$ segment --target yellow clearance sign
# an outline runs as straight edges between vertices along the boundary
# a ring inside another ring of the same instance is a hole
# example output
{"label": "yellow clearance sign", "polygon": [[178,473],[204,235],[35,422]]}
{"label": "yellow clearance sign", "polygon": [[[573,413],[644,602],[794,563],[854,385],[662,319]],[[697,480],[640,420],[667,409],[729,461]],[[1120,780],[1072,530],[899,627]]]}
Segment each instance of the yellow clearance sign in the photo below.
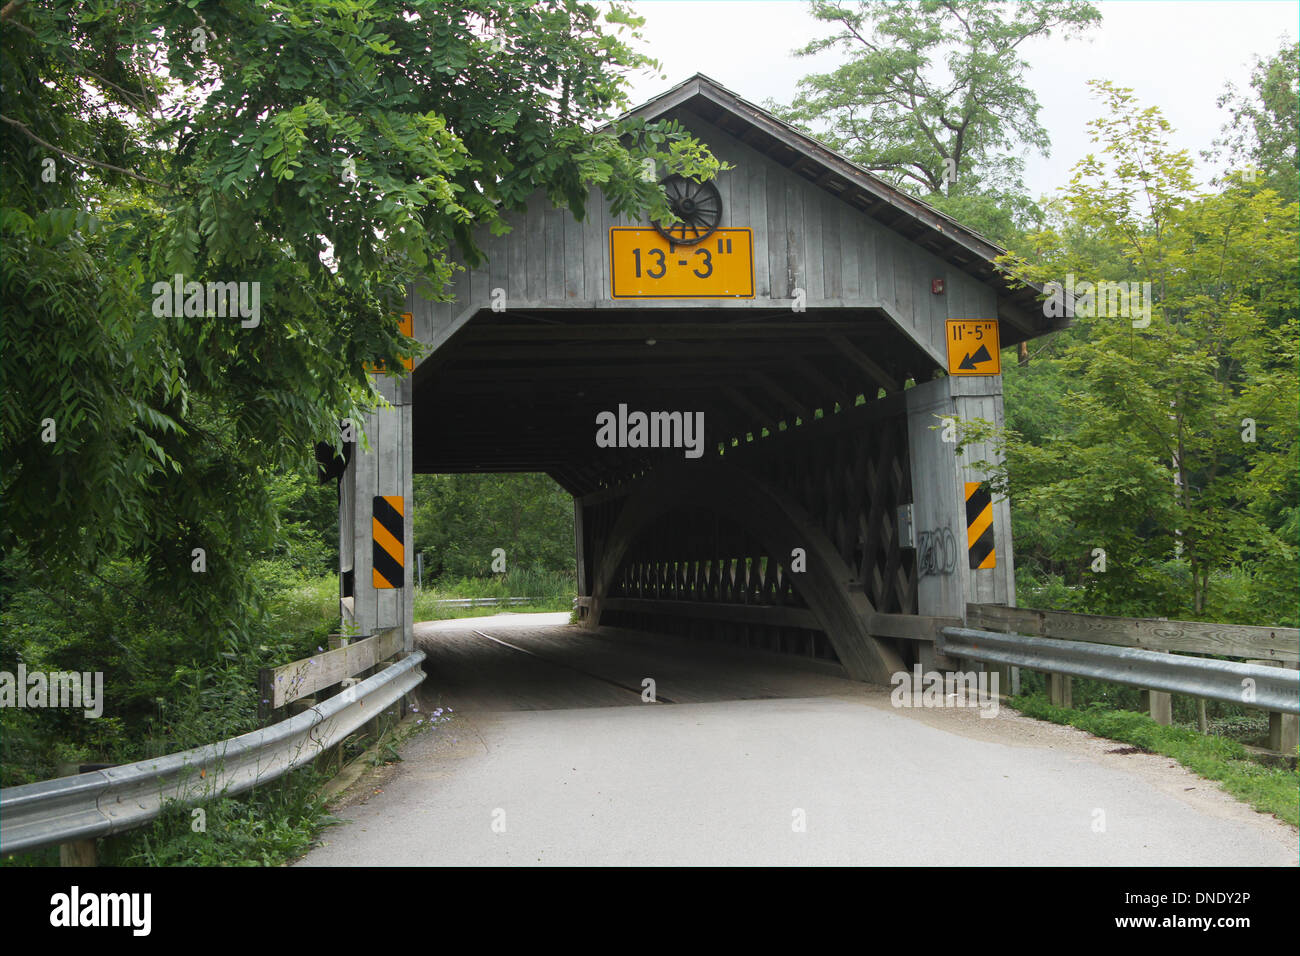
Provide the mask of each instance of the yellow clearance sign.
{"label": "yellow clearance sign", "polygon": [[1000,375],[1000,350],[998,321],[994,320],[947,321],[947,361],[949,375]]}
{"label": "yellow clearance sign", "polygon": [[[413,327],[413,313],[401,313],[399,320],[399,329],[403,335],[414,338]],[[383,362],[376,364],[364,363],[365,370],[370,373],[379,373],[387,371]],[[413,370],[414,361],[412,358],[402,359],[403,366],[408,370]]]}
{"label": "yellow clearance sign", "polygon": [[610,231],[611,297],[616,298],[654,297],[659,298],[706,298],[721,297],[754,298],[751,230],[736,228],[718,229],[706,239],[694,245],[681,245],[668,241],[654,229],[614,227]]}

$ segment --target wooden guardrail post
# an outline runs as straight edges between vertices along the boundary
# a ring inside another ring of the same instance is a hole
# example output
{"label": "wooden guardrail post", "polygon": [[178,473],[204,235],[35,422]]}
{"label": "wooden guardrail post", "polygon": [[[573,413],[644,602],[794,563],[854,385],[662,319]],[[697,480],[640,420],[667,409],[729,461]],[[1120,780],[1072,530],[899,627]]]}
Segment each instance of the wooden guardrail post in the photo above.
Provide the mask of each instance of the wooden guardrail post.
{"label": "wooden guardrail post", "polygon": [[1294,754],[1300,744],[1300,719],[1295,715],[1276,712],[1269,712],[1269,749],[1277,752]]}
{"label": "wooden guardrail post", "polygon": [[[1172,725],[1172,697],[1171,693],[1149,690],[1142,690],[1141,695],[1141,706],[1156,723],[1167,726]],[[1169,653],[1169,651],[1161,649],[1151,649],[1158,653]]]}
{"label": "wooden guardrail post", "polygon": [[1142,690],[1141,706],[1156,723],[1168,726],[1172,723],[1172,694],[1165,692]]}
{"label": "wooden guardrail post", "polygon": [[[1299,744],[1300,716],[1280,712],[1268,711],[1269,730],[1266,748],[1274,752],[1294,755]],[[1290,663],[1267,659],[1249,659],[1247,663],[1267,666],[1300,668],[1300,664]]]}
{"label": "wooden guardrail post", "polygon": [[[1048,672],[1046,675],[1048,700],[1051,705],[1064,708],[1072,708],[1072,679],[1070,675]],[[1044,614],[1030,611],[1030,615],[1022,615],[1023,627],[1028,636],[1046,637],[1046,619]],[[1013,611],[1020,609],[1009,609]]]}
{"label": "wooden guardrail post", "polygon": [[[1300,743],[1300,716],[1279,712],[1269,711],[1269,726],[1268,749],[1277,752],[1294,756]],[[1300,669],[1300,665],[1290,664],[1291,669]]]}
{"label": "wooden guardrail post", "polygon": [[1072,707],[1072,676],[1056,673],[1047,673],[1048,691],[1049,702],[1054,706],[1066,708]]}
{"label": "wooden guardrail post", "polygon": [[[389,723],[396,722],[391,720],[395,716],[399,721],[402,715],[402,701],[400,700],[376,714],[374,718],[365,725],[366,732],[372,737],[373,742],[377,743],[381,738],[385,730],[385,718],[390,718]],[[391,666],[394,662],[381,662],[375,666],[374,672],[377,673]]]}
{"label": "wooden guardrail post", "polygon": [[97,867],[97,841],[92,839],[59,844],[59,866],[64,867]]}
{"label": "wooden guardrail post", "polygon": [[[97,839],[88,839],[59,844],[59,866],[64,867],[97,867]],[[59,777],[72,776],[87,772],[91,767],[77,763],[61,762],[56,765],[56,771]],[[95,769],[100,769],[103,765],[96,765]]]}

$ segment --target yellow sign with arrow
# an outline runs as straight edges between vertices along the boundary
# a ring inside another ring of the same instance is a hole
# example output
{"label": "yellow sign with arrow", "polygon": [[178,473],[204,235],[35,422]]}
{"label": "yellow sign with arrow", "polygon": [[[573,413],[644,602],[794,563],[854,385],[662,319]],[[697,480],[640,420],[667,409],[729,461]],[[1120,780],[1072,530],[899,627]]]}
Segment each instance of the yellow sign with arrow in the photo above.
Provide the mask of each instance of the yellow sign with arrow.
{"label": "yellow sign with arrow", "polygon": [[949,375],[1001,375],[1000,357],[999,326],[997,320],[951,320],[946,322],[947,368]]}

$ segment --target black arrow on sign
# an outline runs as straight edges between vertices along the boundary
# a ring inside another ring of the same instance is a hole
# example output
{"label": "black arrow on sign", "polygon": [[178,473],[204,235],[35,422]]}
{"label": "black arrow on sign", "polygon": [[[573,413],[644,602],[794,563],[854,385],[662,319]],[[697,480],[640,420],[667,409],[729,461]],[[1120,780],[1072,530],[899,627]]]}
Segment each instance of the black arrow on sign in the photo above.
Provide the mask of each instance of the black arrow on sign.
{"label": "black arrow on sign", "polygon": [[959,370],[974,370],[977,364],[985,362],[991,361],[991,356],[986,346],[982,345],[972,356],[969,352],[959,365]]}

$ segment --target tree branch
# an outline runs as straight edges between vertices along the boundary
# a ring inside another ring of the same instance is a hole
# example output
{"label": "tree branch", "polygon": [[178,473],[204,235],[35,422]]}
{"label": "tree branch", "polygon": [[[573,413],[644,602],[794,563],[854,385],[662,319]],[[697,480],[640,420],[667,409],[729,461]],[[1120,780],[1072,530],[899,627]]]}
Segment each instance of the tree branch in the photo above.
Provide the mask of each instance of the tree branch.
{"label": "tree branch", "polygon": [[166,188],[166,184],[160,181],[121,167],[73,154],[56,146],[41,138],[21,122],[0,114],[0,120],[17,128],[34,141],[74,162],[98,167],[123,174],[144,182]]}

